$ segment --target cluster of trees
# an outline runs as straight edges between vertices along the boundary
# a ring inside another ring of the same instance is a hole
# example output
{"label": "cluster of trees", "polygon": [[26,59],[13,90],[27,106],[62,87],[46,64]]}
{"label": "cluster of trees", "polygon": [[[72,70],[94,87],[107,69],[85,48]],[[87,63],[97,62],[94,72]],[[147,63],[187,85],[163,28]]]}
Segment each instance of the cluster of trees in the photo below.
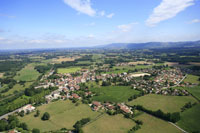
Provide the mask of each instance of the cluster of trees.
{"label": "cluster of trees", "polygon": [[140,93],[139,94],[135,94],[128,98],[128,101],[132,101],[132,100],[137,98],[141,96],[144,96],[145,95],[144,91],[140,91]]}
{"label": "cluster of trees", "polygon": [[143,125],[143,122],[139,120],[135,120],[133,121],[137,124],[135,126],[128,131],[128,133],[134,133],[141,128],[141,125]]}
{"label": "cluster of trees", "polygon": [[174,123],[180,120],[180,113],[179,112],[169,113],[164,113],[163,111],[159,110],[155,111],[149,110],[140,105],[136,105],[136,107],[135,105],[136,109],[140,110],[152,115],[160,118],[164,120],[173,122]]}
{"label": "cluster of trees", "polygon": [[43,74],[50,70],[52,67],[52,66],[53,65],[49,64],[45,66],[43,65],[35,66],[35,68],[39,73],[43,73]]}
{"label": "cluster of trees", "polygon": [[16,70],[20,70],[22,67],[23,69],[23,67],[25,63],[26,62],[20,61],[1,61],[0,64],[0,72],[4,72]]}
{"label": "cluster of trees", "polygon": [[[40,88],[36,89],[33,87],[29,87],[31,88],[26,88],[25,91],[25,95],[28,96],[32,96],[40,93],[45,90],[43,89],[45,88]],[[47,90],[53,91],[54,90],[59,89],[56,87],[48,87],[50,88],[46,89]]]}
{"label": "cluster of trees", "polygon": [[88,123],[88,121],[89,123],[91,119],[89,118],[85,118],[81,119],[81,120],[76,122],[73,127],[75,128],[74,132],[77,133],[83,133],[82,129],[80,128],[84,127],[82,126]]}
{"label": "cluster of trees", "polygon": [[20,123],[17,117],[13,115],[9,115],[11,116],[8,116],[8,120],[7,121],[5,120],[0,120],[0,131],[5,131],[13,129],[17,127],[22,129],[23,130],[28,130],[28,127],[26,123]]}
{"label": "cluster of trees", "polygon": [[13,88],[13,86],[17,83],[16,80],[15,80],[12,78],[6,77],[8,78],[6,78],[1,79],[0,77],[0,82],[3,86],[5,84],[8,86],[6,88],[0,91],[0,93],[4,93],[8,91]]}
{"label": "cluster of trees", "polygon": [[182,112],[190,108],[191,108],[197,104],[196,102],[192,104],[193,103],[189,102],[187,103],[181,108],[181,112]]}

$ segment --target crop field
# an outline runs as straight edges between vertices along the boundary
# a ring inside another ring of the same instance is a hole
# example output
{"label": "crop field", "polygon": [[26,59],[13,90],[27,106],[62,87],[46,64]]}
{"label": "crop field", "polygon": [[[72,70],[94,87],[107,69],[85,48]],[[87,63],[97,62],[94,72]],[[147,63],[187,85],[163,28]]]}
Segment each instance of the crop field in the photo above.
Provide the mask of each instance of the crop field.
{"label": "crop field", "polygon": [[182,128],[189,132],[195,132],[200,131],[200,125],[199,127],[200,121],[200,104],[197,105],[187,110],[182,113],[181,114],[181,118],[180,122],[179,120],[177,124]]}
{"label": "crop field", "polygon": [[4,77],[3,76],[3,73],[0,73],[0,78]]}
{"label": "crop field", "polygon": [[184,81],[187,82],[192,83],[196,83],[196,84],[200,83],[200,81],[198,81],[199,77],[194,75],[188,75]]}
{"label": "crop field", "polygon": [[138,61],[134,62],[129,62],[130,65],[137,65],[141,64],[141,65],[145,64],[149,64],[152,65],[153,63],[152,62],[142,61]]}
{"label": "crop field", "polygon": [[79,67],[70,67],[68,68],[58,68],[58,73],[64,74],[65,73],[74,73],[82,69]]}
{"label": "crop field", "polygon": [[106,114],[104,114],[104,115],[95,121],[83,127],[83,131],[86,133],[125,133],[134,126],[135,126],[135,124],[132,120],[124,118],[123,115],[119,114],[121,115],[110,116]]}
{"label": "crop field", "polygon": [[70,61],[75,61],[73,60],[77,59],[81,57],[69,57],[59,56],[58,59],[53,59],[53,62],[58,62],[58,63]]}
{"label": "crop field", "polygon": [[180,112],[182,107],[186,104],[185,103],[191,102],[192,103],[197,102],[197,100],[191,96],[166,96],[153,94],[149,94],[138,98],[128,103],[130,105],[141,105],[148,109],[155,111],[159,109],[166,113],[169,112]]}
{"label": "crop field", "polygon": [[145,113],[144,113],[140,115],[135,118],[135,119],[143,121],[143,126],[142,124],[141,129],[138,130],[137,133],[182,133],[181,131],[169,123],[165,121],[150,115]]}
{"label": "crop field", "polygon": [[18,81],[18,80],[21,81],[33,81],[37,79],[40,74],[40,73],[35,70],[33,65],[31,64],[28,65],[23,68],[23,69],[18,72],[17,73],[15,77],[13,78]]}
{"label": "crop field", "polygon": [[106,86],[108,87],[92,88],[91,91],[92,91],[98,94],[96,95],[98,96],[94,96],[93,99],[94,100],[104,102],[102,101],[117,102],[126,102],[130,96],[134,95],[135,94],[139,94],[139,91],[131,89],[131,87],[129,86]]}
{"label": "crop field", "polygon": [[[49,104],[38,107],[37,109],[40,110],[40,116],[38,117],[34,117],[35,112],[32,113],[23,117],[20,117],[20,121],[22,122],[26,122],[28,126],[32,129],[33,128],[37,128],[41,130],[43,133],[44,131],[57,130],[63,128],[72,129],[74,124],[76,123],[76,121],[83,119],[81,118],[85,118],[89,117],[92,119],[96,118],[100,113],[96,112],[93,112],[88,105],[82,104],[75,106],[71,101],[67,100],[68,101],[59,101],[53,102]],[[46,121],[42,121],[41,118],[41,117],[44,112],[48,112],[50,115],[50,120]]]}

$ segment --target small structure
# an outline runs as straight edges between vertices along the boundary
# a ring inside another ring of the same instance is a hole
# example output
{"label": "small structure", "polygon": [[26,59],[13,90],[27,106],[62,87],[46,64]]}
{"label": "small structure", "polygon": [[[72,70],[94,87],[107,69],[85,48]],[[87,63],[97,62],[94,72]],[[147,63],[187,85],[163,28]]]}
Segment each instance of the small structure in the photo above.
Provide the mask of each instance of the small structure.
{"label": "small structure", "polygon": [[24,113],[31,112],[35,110],[35,107],[30,104],[27,105],[19,109],[18,112],[24,111]]}

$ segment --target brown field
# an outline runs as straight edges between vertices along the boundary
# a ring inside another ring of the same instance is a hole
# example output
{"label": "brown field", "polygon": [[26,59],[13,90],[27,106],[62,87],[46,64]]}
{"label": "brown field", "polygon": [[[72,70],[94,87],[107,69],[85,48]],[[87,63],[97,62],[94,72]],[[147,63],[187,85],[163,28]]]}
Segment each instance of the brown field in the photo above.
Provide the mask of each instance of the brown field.
{"label": "brown field", "polygon": [[154,63],[151,62],[141,61],[138,61],[134,62],[130,62],[127,64],[132,65],[145,64],[153,65],[152,64]]}
{"label": "brown field", "polygon": [[189,64],[191,65],[200,66],[200,62],[190,62]]}
{"label": "brown field", "polygon": [[0,73],[0,78],[4,77],[3,76],[3,73]]}
{"label": "brown field", "polygon": [[54,62],[60,62],[58,63],[62,62],[73,61],[76,59],[81,58],[79,56],[73,57],[69,57],[59,56],[59,58],[57,59],[53,59]]}

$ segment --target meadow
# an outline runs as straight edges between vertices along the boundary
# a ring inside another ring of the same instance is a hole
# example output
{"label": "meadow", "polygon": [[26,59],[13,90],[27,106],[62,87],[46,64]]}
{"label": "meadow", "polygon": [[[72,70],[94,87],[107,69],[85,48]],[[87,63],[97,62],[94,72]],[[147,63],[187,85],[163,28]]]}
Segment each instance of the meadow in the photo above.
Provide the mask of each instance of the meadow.
{"label": "meadow", "polygon": [[143,126],[142,124],[141,129],[138,130],[137,133],[182,133],[181,131],[169,123],[165,121],[150,115],[145,113],[142,113],[142,114],[136,117],[135,119],[143,121]]}
{"label": "meadow", "polygon": [[127,103],[130,105],[141,105],[148,109],[155,111],[159,109],[166,113],[168,112],[172,113],[173,112],[180,112],[182,107],[187,103],[190,102],[195,103],[193,102],[197,102],[197,100],[191,96],[168,96],[152,94],[148,94],[148,95],[143,96],[131,101],[131,102]]}
{"label": "meadow", "polygon": [[20,81],[33,81],[37,79],[40,74],[39,72],[34,69],[34,65],[33,64],[29,64],[22,69],[23,70],[18,71],[15,77],[14,78],[15,80]]}
{"label": "meadow", "polygon": [[57,72],[58,70],[58,73],[64,74],[65,73],[74,73],[82,69],[79,67],[70,67],[68,68],[58,68]]}
{"label": "meadow", "polygon": [[93,99],[94,100],[102,102],[106,101],[113,102],[126,102],[130,96],[134,95],[135,94],[139,94],[139,91],[131,89],[131,87],[129,86],[105,86],[107,87],[103,87],[91,88],[91,91],[95,92],[97,95],[98,96],[94,96]]}
{"label": "meadow", "polygon": [[181,112],[181,117],[180,121],[177,122],[178,126],[179,126],[189,132],[195,132],[200,131],[200,125],[199,127],[200,121],[200,112],[199,114],[200,108],[200,104],[197,105],[187,110],[182,113]]}
{"label": "meadow", "polygon": [[[19,118],[21,122],[26,122],[28,126],[32,129],[33,128],[37,128],[41,130],[43,133],[44,131],[57,130],[63,128],[72,129],[74,124],[76,123],[76,121],[83,119],[81,118],[85,118],[89,117],[92,119],[96,118],[100,113],[96,112],[93,112],[88,105],[82,104],[80,104],[77,106],[73,103],[71,101],[67,100],[68,101],[58,101],[54,102],[44,105],[38,107],[37,110],[40,110],[40,116],[38,117],[34,117],[35,112],[32,113],[23,117],[21,117]],[[46,121],[42,121],[41,118],[41,117],[44,112],[48,112],[50,115],[50,120]]]}
{"label": "meadow", "polygon": [[198,84],[200,83],[199,78],[198,76],[192,75],[189,74],[186,78],[186,79],[183,80],[186,82]]}
{"label": "meadow", "polygon": [[132,120],[124,118],[122,114],[114,115],[115,116],[110,116],[106,114],[104,114],[104,115],[95,121],[90,123],[87,125],[83,127],[83,131],[86,133],[125,133],[134,126],[135,126],[135,124]]}

